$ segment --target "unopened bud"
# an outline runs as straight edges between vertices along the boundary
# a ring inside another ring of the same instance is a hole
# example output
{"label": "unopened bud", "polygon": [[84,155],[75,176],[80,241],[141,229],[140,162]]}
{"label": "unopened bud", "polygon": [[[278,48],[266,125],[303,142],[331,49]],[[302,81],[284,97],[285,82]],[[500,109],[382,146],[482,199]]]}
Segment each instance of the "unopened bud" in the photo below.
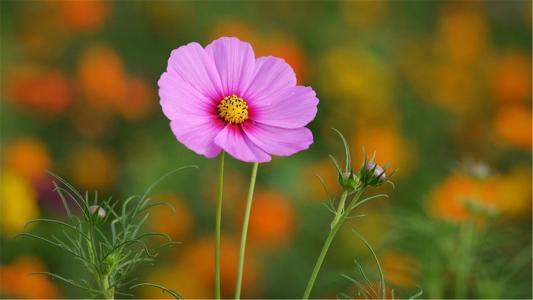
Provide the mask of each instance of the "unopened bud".
{"label": "unopened bud", "polygon": [[384,169],[380,166],[374,162],[370,161],[365,164],[363,168],[361,168],[360,175],[361,180],[365,186],[377,186],[381,184],[387,180],[387,175]]}
{"label": "unopened bud", "polygon": [[89,212],[91,216],[96,216],[98,219],[103,220],[106,216],[106,211],[101,207],[97,205],[93,205],[89,207]]}
{"label": "unopened bud", "polygon": [[386,174],[384,169],[380,166],[373,162],[369,162],[366,166],[366,169],[370,171],[373,171],[373,176],[376,176],[374,177],[380,181],[378,182],[384,182],[386,179]]}

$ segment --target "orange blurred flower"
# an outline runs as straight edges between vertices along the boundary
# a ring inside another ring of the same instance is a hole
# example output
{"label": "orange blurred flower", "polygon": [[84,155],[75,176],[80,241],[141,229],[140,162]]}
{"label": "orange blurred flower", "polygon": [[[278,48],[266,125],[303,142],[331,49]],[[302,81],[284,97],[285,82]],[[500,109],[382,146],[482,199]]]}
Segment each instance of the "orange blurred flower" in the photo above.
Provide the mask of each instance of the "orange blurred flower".
{"label": "orange blurred flower", "polygon": [[386,281],[396,286],[407,288],[414,287],[418,282],[420,266],[418,262],[414,257],[400,253],[390,251],[381,255],[380,260]]}
{"label": "orange blurred flower", "polygon": [[500,101],[506,103],[523,103],[531,100],[532,79],[531,72],[531,60],[529,56],[524,53],[516,51],[511,51],[498,58],[492,74],[492,85],[495,96]]}
{"label": "orange blurred flower", "polygon": [[58,290],[50,278],[44,275],[29,274],[35,272],[46,271],[46,267],[38,258],[32,257],[19,257],[14,261],[7,265],[0,266],[0,294],[19,298],[36,299],[54,299],[60,297]]}
{"label": "orange blurred flower", "polygon": [[324,181],[330,195],[333,197],[337,195],[341,192],[341,187],[338,181],[337,174],[334,165],[330,159],[323,159],[307,166],[303,169],[301,175],[306,183],[304,190],[305,198],[317,201],[327,201],[328,198],[319,179],[316,175],[319,175]]}
{"label": "orange blurred flower", "polygon": [[71,155],[69,162],[69,172],[74,182],[80,189],[95,190],[105,190],[110,188],[115,181],[117,176],[117,162],[115,157],[107,151],[93,146],[76,149]]}
{"label": "orange blurred flower", "polygon": [[23,138],[14,141],[6,146],[4,154],[6,165],[13,170],[33,182],[36,182],[41,179],[47,170],[51,168],[52,162],[48,150],[45,144],[38,140],[33,138]]}
{"label": "orange blurred flower", "polygon": [[499,108],[494,120],[494,129],[499,138],[506,143],[525,150],[531,150],[532,142],[532,116],[531,107],[516,105],[510,106],[503,106]]}
{"label": "orange blurred flower", "polygon": [[298,83],[301,84],[305,81],[307,74],[308,76],[306,67],[307,63],[306,57],[304,51],[295,39],[283,34],[275,34],[263,38],[254,45],[257,56],[275,56],[284,59],[293,69],[297,77]]}
{"label": "orange blurred flower", "polygon": [[35,66],[18,66],[7,74],[7,81],[6,86],[7,96],[7,100],[22,107],[45,113],[59,113],[64,111],[72,101],[71,92],[68,81],[62,71],[54,69],[39,68]]}
{"label": "orange blurred flower", "polygon": [[117,111],[125,118],[132,121],[139,120],[145,118],[154,108],[153,104],[156,103],[152,89],[146,81],[139,78],[130,78],[127,83],[127,92],[126,97],[117,102]]}
{"label": "orange blurred flower", "polygon": [[162,232],[170,235],[175,240],[180,241],[187,237],[194,225],[194,220],[191,211],[183,200],[171,194],[156,195],[152,197],[155,202],[163,201],[173,206],[174,211],[169,207],[165,205],[161,205],[154,207],[150,210],[150,222],[153,229],[158,232]]}
{"label": "orange blurred flower", "polygon": [[[262,249],[277,249],[287,244],[293,235],[295,228],[295,222],[296,214],[293,207],[288,199],[283,195],[277,192],[262,190],[258,190],[254,195],[254,197],[249,224],[248,232],[249,236],[248,240],[250,244]],[[242,227],[242,218],[239,218],[241,222],[237,222],[237,228]]]}
{"label": "orange blurred flower", "polygon": [[452,174],[432,190],[429,197],[429,211],[434,217],[454,222],[461,222],[467,219],[475,216],[469,207],[477,207],[489,212],[495,210],[495,196],[494,198],[495,187],[494,182],[490,179],[476,179],[460,174]]}
{"label": "orange blurred flower", "polygon": [[[214,237],[205,237],[198,240],[192,244],[186,245],[180,258],[180,267],[189,272],[189,276],[193,276],[202,280],[203,283],[209,287],[209,291],[212,291],[214,286]],[[236,281],[237,268],[239,248],[239,240],[229,236],[222,236],[221,241],[221,287],[222,297],[232,297]],[[245,293],[242,298],[247,298],[252,297],[257,294],[262,274],[260,265],[251,248],[246,253],[246,262],[244,265],[243,284],[242,289]],[[184,294],[183,297],[190,297]]]}
{"label": "orange blurred flower", "polygon": [[413,169],[415,156],[413,153],[414,150],[412,146],[398,131],[394,126],[381,127],[365,128],[353,137],[350,144],[352,155],[354,161],[360,161],[363,157],[363,148],[367,156],[371,156],[375,151],[376,155],[375,160],[379,165],[384,166],[388,164],[390,170],[399,169],[395,176],[401,176]]}
{"label": "orange blurred flower", "polygon": [[444,57],[449,58],[454,62],[462,64],[467,64],[472,63],[479,59],[488,47],[488,24],[484,13],[482,4],[473,1],[466,4],[457,4],[454,2],[443,9],[439,21],[439,29],[435,43],[435,49],[437,53]]}
{"label": "orange blurred flower", "polygon": [[18,233],[23,230],[25,224],[29,221],[38,217],[39,213],[39,209],[36,202],[37,200],[37,193],[28,181],[28,180],[11,170],[2,168],[0,176],[0,230],[8,236],[11,236]]}
{"label": "orange blurred flower", "polygon": [[124,64],[120,56],[110,46],[101,44],[102,45],[94,45],[85,50],[79,59],[78,68],[78,78],[80,87],[87,102],[95,108],[100,109],[114,109],[119,101],[125,101],[127,93],[127,77],[125,71]]}
{"label": "orange blurred flower", "polygon": [[80,1],[62,0],[57,1],[52,1],[53,4],[57,5],[58,22],[68,30],[75,32],[91,32],[100,28],[103,24],[109,14],[109,4],[112,2],[101,0],[84,0]]}
{"label": "orange blurred flower", "polygon": [[468,113],[480,107],[483,100],[486,104],[486,99],[482,97],[478,94],[479,90],[479,82],[476,74],[471,70],[461,65],[453,64],[443,64],[432,67],[430,77],[427,83],[431,94],[426,99],[454,113]]}

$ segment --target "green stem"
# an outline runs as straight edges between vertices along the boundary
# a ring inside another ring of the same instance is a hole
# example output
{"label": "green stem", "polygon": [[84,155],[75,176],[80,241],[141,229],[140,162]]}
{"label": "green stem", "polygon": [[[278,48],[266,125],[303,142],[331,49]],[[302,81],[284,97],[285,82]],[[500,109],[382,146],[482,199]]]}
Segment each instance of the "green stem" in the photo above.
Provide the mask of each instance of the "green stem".
{"label": "green stem", "polygon": [[238,269],[235,295],[235,299],[240,299],[243,271],[245,251],[247,233],[253,196],[258,167],[258,163],[254,163],[253,165],[248,194],[247,198],[245,211],[243,223],[241,239],[239,256],[238,263]]}
{"label": "green stem", "polygon": [[114,299],[114,288],[110,288],[109,281],[109,277],[108,275],[104,275],[102,279],[103,293],[104,299]]}
{"label": "green stem", "polygon": [[457,262],[457,270],[455,286],[455,298],[465,298],[468,277],[469,275],[471,263],[471,251],[472,251],[475,226],[474,220],[466,220],[462,229],[460,239],[459,258]]}
{"label": "green stem", "polygon": [[216,217],[215,250],[215,299],[220,299],[221,295],[220,290],[220,251],[221,229],[222,207],[223,184],[224,164],[225,155],[223,151],[220,155],[219,167],[218,182],[218,186],[216,210]]}
{"label": "green stem", "polygon": [[331,224],[331,228],[326,240],[323,246],[319,256],[316,262],[310,278],[306,287],[303,298],[308,300],[316,280],[318,274],[320,270],[326,255],[335,236],[345,219],[341,217],[344,215],[344,207],[346,199],[348,195],[348,190],[343,190],[339,202],[335,216]]}

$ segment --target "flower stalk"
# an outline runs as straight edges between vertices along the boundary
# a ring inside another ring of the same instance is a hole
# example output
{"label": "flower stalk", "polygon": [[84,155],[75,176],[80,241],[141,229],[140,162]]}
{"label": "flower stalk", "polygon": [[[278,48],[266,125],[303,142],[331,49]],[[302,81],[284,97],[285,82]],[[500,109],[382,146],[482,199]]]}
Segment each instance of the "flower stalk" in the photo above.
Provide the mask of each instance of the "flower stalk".
{"label": "flower stalk", "polygon": [[351,165],[350,148],[344,136],[338,130],[333,129],[340,137],[343,143],[345,152],[345,167],[343,171],[334,156],[329,155],[337,171],[338,182],[343,189],[338,201],[337,207],[335,209],[333,200],[329,195],[327,188],[322,179],[321,181],[329,199],[329,204],[325,206],[335,215],[331,223],[329,232],[310,277],[303,295],[303,299],[308,300],[311,293],[320,270],[331,245],[337,233],[344,223],[350,216],[353,210],[364,203],[372,199],[387,195],[379,195],[368,197],[359,201],[366,188],[372,186],[378,186],[387,181],[387,175],[382,167],[377,165],[374,161],[374,157],[369,159],[365,156],[362,166],[358,171],[354,171]]}
{"label": "flower stalk", "polygon": [[114,288],[110,287],[109,280],[109,275],[104,275],[102,278],[102,289],[103,289],[102,293],[104,297],[104,299],[114,299],[114,295],[115,293]]}
{"label": "flower stalk", "polygon": [[460,247],[458,251],[458,259],[456,279],[455,286],[455,296],[457,299],[466,298],[468,279],[470,271],[471,265],[471,254],[473,246],[473,242],[475,231],[475,224],[474,220],[467,220],[464,224],[461,232],[460,233]]}
{"label": "flower stalk", "polygon": [[247,234],[250,215],[255,184],[257,173],[259,163],[254,163],[253,165],[248,194],[247,197],[246,205],[243,223],[241,238],[239,256],[238,261],[238,265],[236,286],[235,295],[235,299],[240,299],[242,283],[243,272],[245,252]]}
{"label": "flower stalk", "polygon": [[217,200],[216,209],[215,249],[215,299],[221,299],[220,286],[220,251],[221,229],[222,207],[223,186],[224,168],[224,163],[225,155],[223,151],[220,155],[219,165],[218,182]]}
{"label": "flower stalk", "polygon": [[325,241],[308,282],[302,299],[308,299],[314,286],[316,279],[331,245],[335,236],[351,212],[355,207],[364,189],[361,187],[355,194],[347,208],[345,208],[345,203],[350,191],[349,189],[344,189],[340,197],[338,206],[336,210],[335,216],[331,224],[329,233]]}

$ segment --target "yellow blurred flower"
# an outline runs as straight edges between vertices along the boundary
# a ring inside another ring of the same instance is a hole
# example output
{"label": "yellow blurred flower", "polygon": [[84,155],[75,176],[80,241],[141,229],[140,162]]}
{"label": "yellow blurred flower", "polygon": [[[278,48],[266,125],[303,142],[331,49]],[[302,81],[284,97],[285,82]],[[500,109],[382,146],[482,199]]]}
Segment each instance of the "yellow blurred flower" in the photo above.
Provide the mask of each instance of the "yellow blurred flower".
{"label": "yellow blurred flower", "polygon": [[[158,267],[148,275],[146,281],[149,282],[159,284],[175,291],[180,295],[188,299],[209,299],[213,297],[213,293],[207,280],[196,274],[195,270],[186,269],[176,264],[169,265],[171,266]],[[158,289],[150,287],[145,287],[140,289],[141,298],[146,299],[175,299],[170,295]]]}
{"label": "yellow blurred flower", "polygon": [[380,120],[393,118],[393,88],[394,84],[391,67],[376,55],[362,48],[334,48],[326,53],[313,72],[316,76],[321,86],[328,106],[331,110],[330,115],[334,119],[336,124],[348,123],[354,120]]}
{"label": "yellow blurred flower", "polygon": [[27,180],[13,171],[8,169],[3,169],[2,171],[0,183],[0,228],[3,233],[9,236],[15,235],[16,234],[23,230],[24,225],[29,221],[38,217],[39,212],[36,200],[36,192]]}
{"label": "yellow blurred flower", "polygon": [[173,206],[174,211],[169,207],[165,205],[162,205],[154,207],[150,210],[150,216],[149,221],[153,229],[157,232],[162,232],[170,235],[174,240],[181,241],[185,239],[189,234],[194,225],[194,220],[191,211],[183,200],[171,194],[165,194],[161,195],[157,195],[152,197],[154,201],[158,202],[163,201]]}
{"label": "yellow blurred flower", "polygon": [[46,145],[37,139],[31,138],[24,138],[15,140],[7,145],[4,153],[6,166],[12,170],[23,176],[27,179],[35,182],[42,178],[46,171],[50,169],[52,161]]}
{"label": "yellow blurred flower", "polygon": [[531,150],[532,142],[532,112],[530,107],[518,105],[507,105],[499,108],[494,120],[494,129],[498,137],[504,142],[510,145],[526,150]]}
{"label": "yellow blurred flower", "polygon": [[388,67],[377,57],[373,54],[361,48],[333,48],[330,52],[326,53],[323,63],[324,69],[317,73],[324,84],[324,88],[330,93],[336,96],[337,101],[342,101],[351,102],[362,105],[372,105],[372,108],[377,108],[391,99],[392,78],[390,76]]}
{"label": "yellow blurred flower", "polygon": [[8,296],[27,299],[55,299],[60,297],[58,290],[50,278],[45,275],[30,274],[30,273],[46,271],[46,267],[38,258],[32,257],[18,257],[16,260],[7,265],[0,266],[0,294],[4,296]]}
{"label": "yellow blurred flower", "polygon": [[114,109],[117,102],[124,100],[127,94],[127,78],[123,61],[113,48],[104,44],[100,44],[91,46],[84,51],[79,59],[78,66],[78,78],[80,87],[87,102],[95,108],[106,110],[110,108]]}
{"label": "yellow blurred flower", "polygon": [[340,2],[341,5],[340,8],[342,15],[347,24],[357,27],[365,28],[377,25],[381,23],[387,16],[388,12],[388,5],[387,1],[382,0],[370,1],[361,1],[345,0]]}
{"label": "yellow blurred flower", "polygon": [[[248,240],[251,245],[255,246],[259,249],[278,249],[287,244],[292,237],[295,229],[296,213],[290,201],[282,194],[278,192],[263,190],[259,189],[254,195],[253,207],[251,213],[248,231]],[[239,229],[242,225],[242,217],[236,225]]]}
{"label": "yellow blurred flower", "polygon": [[251,25],[239,19],[231,18],[226,18],[214,23],[208,35],[208,39],[209,41],[217,39],[222,36],[232,36],[251,43],[255,45],[258,41],[257,36],[253,31]]}
{"label": "yellow blurred flower", "polygon": [[92,191],[109,189],[115,181],[117,176],[117,162],[115,157],[107,151],[93,146],[81,148],[74,151],[69,159],[69,172],[71,177],[77,188],[90,190]]}
{"label": "yellow blurred flower", "polygon": [[491,84],[495,97],[503,103],[520,103],[531,102],[532,77],[531,74],[531,61],[530,56],[519,51],[510,50],[497,58],[494,68],[491,72],[492,74],[492,84]]}
{"label": "yellow blurred flower", "polygon": [[429,197],[429,213],[436,218],[454,222],[461,222],[471,218],[479,218],[480,214],[475,214],[470,210],[469,206],[474,206],[490,212],[496,210],[495,201],[495,187],[494,182],[491,178],[483,179],[477,179],[460,174],[452,174],[432,190]]}
{"label": "yellow blurred flower", "polygon": [[512,170],[508,173],[497,176],[494,181],[495,187],[495,205],[500,213],[509,219],[520,218],[531,218],[532,181],[532,173],[530,168],[524,167],[519,167]]}
{"label": "yellow blurred flower", "polygon": [[425,83],[429,89],[429,97],[425,98],[443,108],[455,113],[469,113],[481,107],[483,102],[487,102],[486,98],[481,97],[479,93],[480,88],[478,74],[472,70],[461,65],[448,63],[433,66],[430,72],[430,76]]}
{"label": "yellow blurred flower", "polygon": [[410,288],[414,287],[418,284],[420,275],[420,265],[416,258],[408,255],[392,251],[388,251],[380,255],[380,262],[383,269],[384,275],[387,282],[397,287]]}
{"label": "yellow blurred flower", "polygon": [[65,74],[61,70],[55,69],[50,69],[29,65],[20,65],[15,67],[7,73],[6,81],[7,100],[18,106],[39,112],[53,114],[61,113],[69,106],[72,101],[70,86]]}
{"label": "yellow blurred flower", "polygon": [[416,155],[413,147],[408,140],[403,137],[393,125],[386,127],[377,127],[361,129],[351,140],[350,145],[352,156],[354,161],[359,161],[363,159],[363,148],[367,156],[371,156],[375,151],[376,155],[376,161],[379,165],[383,166],[388,164],[390,170],[399,169],[395,176],[402,176],[408,173],[414,167]]}

